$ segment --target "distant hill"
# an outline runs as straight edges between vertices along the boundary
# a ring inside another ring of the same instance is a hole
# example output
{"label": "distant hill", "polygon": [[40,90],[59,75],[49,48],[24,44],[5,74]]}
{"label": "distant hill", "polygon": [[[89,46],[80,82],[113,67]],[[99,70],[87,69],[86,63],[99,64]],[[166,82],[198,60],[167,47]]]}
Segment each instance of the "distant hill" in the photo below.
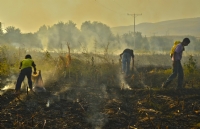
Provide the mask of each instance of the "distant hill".
{"label": "distant hill", "polygon": [[[200,17],[196,17],[198,18],[193,18],[181,19],[164,21],[160,22],[152,23],[142,23],[135,25],[135,31],[141,32],[144,37],[144,35],[148,36],[152,36],[155,35],[159,36],[170,35],[190,35],[200,37]],[[131,26],[120,26],[111,28],[111,29],[114,34],[118,34],[121,35],[128,32],[132,31],[133,33],[134,29],[134,25],[129,25]]]}

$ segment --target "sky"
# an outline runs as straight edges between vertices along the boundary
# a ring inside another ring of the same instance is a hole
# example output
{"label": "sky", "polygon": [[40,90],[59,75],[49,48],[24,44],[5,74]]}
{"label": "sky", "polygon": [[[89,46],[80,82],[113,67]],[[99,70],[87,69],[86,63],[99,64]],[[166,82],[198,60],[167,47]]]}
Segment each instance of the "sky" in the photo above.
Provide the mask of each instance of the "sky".
{"label": "sky", "polygon": [[13,26],[20,29],[22,33],[34,32],[38,31],[40,27],[44,25],[51,26],[61,21],[66,23],[70,20],[74,22],[79,29],[82,23],[86,21],[96,21],[104,23],[110,27],[134,25],[134,19],[133,15],[127,15],[130,14],[138,14],[135,19],[135,24],[146,22],[152,22],[152,23],[169,20],[188,18],[200,17],[200,10],[199,6],[200,4],[200,0],[0,0],[0,21],[2,24],[2,28],[4,29],[9,26]]}

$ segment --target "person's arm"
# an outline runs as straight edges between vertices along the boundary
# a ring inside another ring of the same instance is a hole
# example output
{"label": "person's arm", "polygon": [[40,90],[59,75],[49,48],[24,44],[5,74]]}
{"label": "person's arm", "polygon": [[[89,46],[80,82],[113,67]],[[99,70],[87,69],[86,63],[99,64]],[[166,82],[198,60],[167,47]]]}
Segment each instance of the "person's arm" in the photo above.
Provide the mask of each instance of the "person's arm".
{"label": "person's arm", "polygon": [[177,55],[181,53],[183,49],[182,46],[183,45],[178,45],[175,50],[173,54],[173,67],[174,67],[177,60],[178,55],[177,57]]}
{"label": "person's arm", "polygon": [[133,50],[130,51],[131,53],[130,52],[132,59],[132,72],[134,69],[134,55]]}
{"label": "person's arm", "polygon": [[172,63],[173,67],[175,67],[175,63],[177,55],[176,57],[176,54],[178,53],[174,52],[173,55],[173,62]]}
{"label": "person's arm", "polygon": [[32,73],[36,74],[37,73],[36,70],[36,66],[33,60],[32,64],[32,68],[33,66],[34,72]]}
{"label": "person's arm", "polygon": [[175,52],[174,51],[173,56],[174,61],[176,61],[176,56],[177,58],[176,54],[177,56],[177,52]]}
{"label": "person's arm", "polygon": [[132,57],[132,65],[134,68],[134,57]]}
{"label": "person's arm", "polygon": [[121,53],[120,56],[120,58],[122,58],[122,54],[124,53]]}
{"label": "person's arm", "polygon": [[132,70],[134,70],[134,57],[132,57]]}
{"label": "person's arm", "polygon": [[21,69],[22,65],[22,60],[20,63],[19,69]]}

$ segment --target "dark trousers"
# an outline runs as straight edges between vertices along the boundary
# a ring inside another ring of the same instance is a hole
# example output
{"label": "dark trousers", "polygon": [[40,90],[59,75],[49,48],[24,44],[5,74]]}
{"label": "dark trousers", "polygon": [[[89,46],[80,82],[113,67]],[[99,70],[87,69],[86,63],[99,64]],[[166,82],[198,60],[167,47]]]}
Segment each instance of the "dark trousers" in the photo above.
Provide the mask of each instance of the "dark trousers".
{"label": "dark trousers", "polygon": [[184,75],[182,66],[180,61],[175,61],[175,65],[173,67],[173,72],[168,78],[165,83],[165,86],[169,85],[172,80],[176,78],[177,74],[178,76],[178,84],[177,88],[182,88],[183,86],[183,81]]}
{"label": "dark trousers", "polygon": [[33,68],[30,67],[22,69],[17,80],[17,81],[16,85],[15,90],[18,91],[21,89],[21,84],[23,81],[25,77],[26,76],[28,80],[28,84],[30,89],[32,89],[32,80],[31,79],[32,69]]}

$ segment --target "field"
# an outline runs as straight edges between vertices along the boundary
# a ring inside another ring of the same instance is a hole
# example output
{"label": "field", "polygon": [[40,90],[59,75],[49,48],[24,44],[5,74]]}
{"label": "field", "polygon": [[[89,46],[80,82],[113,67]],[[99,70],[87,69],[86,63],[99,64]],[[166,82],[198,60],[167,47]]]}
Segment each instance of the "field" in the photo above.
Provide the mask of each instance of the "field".
{"label": "field", "polygon": [[[71,53],[72,60],[69,66],[65,67],[65,54],[60,54],[44,52],[30,52],[37,66],[37,69],[42,71],[42,75],[46,92],[29,92],[27,95],[26,88],[27,84],[24,80],[22,93],[18,95],[13,94],[13,90],[19,70],[18,69],[19,60],[23,59],[24,53],[18,58],[12,58],[12,56],[7,56],[9,59],[9,71],[7,71],[8,66],[3,65],[5,73],[8,72],[8,75],[2,75],[0,85],[1,89],[0,104],[0,128],[41,129],[56,129],[60,128],[73,129],[157,129],[195,129],[200,128],[200,98],[199,63],[194,61],[194,57],[198,62],[199,56],[191,57],[185,56],[183,62],[184,66],[185,78],[184,89],[180,90],[176,90],[176,80],[166,89],[161,89],[161,85],[171,73],[171,62],[169,56],[159,54],[147,55],[141,54],[135,56],[135,67],[129,78],[125,78],[121,72],[121,68],[118,56],[106,54],[104,55],[97,55],[89,53],[85,53],[79,54]],[[197,67],[187,67],[192,65],[191,58]]]}

